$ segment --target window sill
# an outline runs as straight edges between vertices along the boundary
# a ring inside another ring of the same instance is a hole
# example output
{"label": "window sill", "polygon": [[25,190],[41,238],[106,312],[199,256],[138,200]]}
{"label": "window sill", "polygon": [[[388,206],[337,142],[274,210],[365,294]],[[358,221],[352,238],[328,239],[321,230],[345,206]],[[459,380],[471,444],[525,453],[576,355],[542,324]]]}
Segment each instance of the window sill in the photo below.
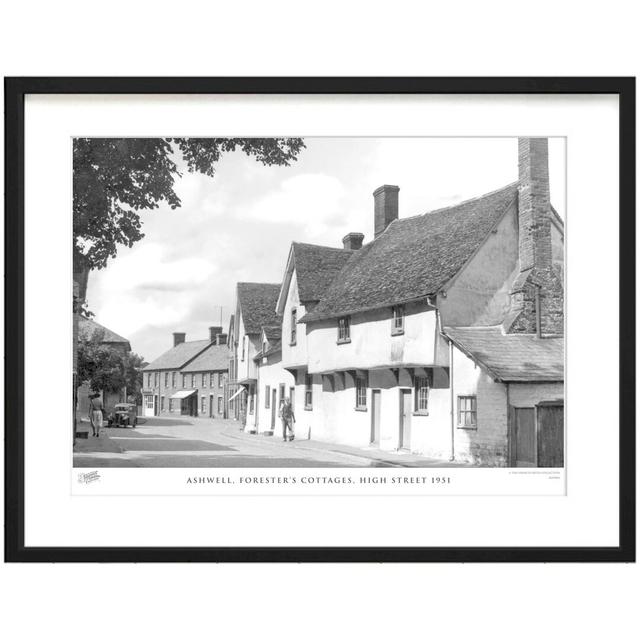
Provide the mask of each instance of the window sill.
{"label": "window sill", "polygon": [[338,339],[335,343],[339,345],[343,344],[347,344],[351,342],[351,339],[349,338],[345,338],[347,339]]}
{"label": "window sill", "polygon": [[291,347],[293,347],[297,345],[297,342],[290,342],[289,345]]}
{"label": "window sill", "polygon": [[477,425],[475,426],[463,426],[457,425],[456,428],[459,429],[464,430],[468,430],[477,431]]}
{"label": "window sill", "polygon": [[429,412],[427,411],[415,411],[411,413],[414,416],[429,416]]}
{"label": "window sill", "polygon": [[355,407],[355,411],[363,412],[367,412],[367,407]]}
{"label": "window sill", "polygon": [[394,336],[404,335],[404,329],[395,329],[391,331],[391,335]]}
{"label": "window sill", "polygon": [[306,411],[311,411],[313,410],[312,406],[305,406],[304,409]]}

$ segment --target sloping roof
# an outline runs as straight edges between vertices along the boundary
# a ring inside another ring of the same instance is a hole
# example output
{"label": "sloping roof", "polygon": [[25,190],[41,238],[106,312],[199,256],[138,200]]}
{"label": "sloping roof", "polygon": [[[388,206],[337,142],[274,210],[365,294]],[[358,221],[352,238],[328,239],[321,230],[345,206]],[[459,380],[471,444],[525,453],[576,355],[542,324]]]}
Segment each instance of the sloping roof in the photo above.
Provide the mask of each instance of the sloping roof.
{"label": "sloping roof", "polygon": [[302,302],[319,301],[336,276],[340,272],[354,252],[354,250],[293,242],[292,247],[295,265],[299,297]]}
{"label": "sloping roof", "polygon": [[498,190],[459,204],[417,216],[393,221],[379,237],[359,250],[355,251],[315,308],[300,320],[305,322],[335,317],[423,298],[435,293],[459,271],[480,246],[490,232],[517,197],[517,182]]}
{"label": "sloping roof", "polygon": [[503,334],[500,325],[492,327],[445,327],[444,331],[461,349],[487,368],[496,378],[504,382],[547,382],[564,380],[564,338],[537,338],[535,334]]}
{"label": "sloping roof", "polygon": [[260,333],[263,326],[281,325],[281,320],[276,314],[276,306],[281,286],[280,284],[262,283],[252,283],[242,282],[237,285],[238,302],[242,315],[245,332],[249,334]]}
{"label": "sloping roof", "polygon": [[82,316],[79,317],[78,332],[78,340],[90,340],[94,333],[99,332],[103,332],[104,335],[101,342],[106,343],[125,343],[129,346],[129,340],[119,335],[95,321],[89,318]]}
{"label": "sloping roof", "polygon": [[179,369],[189,362],[212,343],[208,340],[193,341],[184,342],[170,349],[164,353],[145,367],[146,370],[170,369]]}
{"label": "sloping roof", "polygon": [[228,369],[229,353],[227,345],[218,345],[211,343],[209,348],[206,349],[186,366],[181,370],[185,372],[216,371]]}
{"label": "sloping roof", "polygon": [[281,325],[271,325],[262,327],[263,332],[264,331],[267,338],[270,342],[279,341],[281,338]]}

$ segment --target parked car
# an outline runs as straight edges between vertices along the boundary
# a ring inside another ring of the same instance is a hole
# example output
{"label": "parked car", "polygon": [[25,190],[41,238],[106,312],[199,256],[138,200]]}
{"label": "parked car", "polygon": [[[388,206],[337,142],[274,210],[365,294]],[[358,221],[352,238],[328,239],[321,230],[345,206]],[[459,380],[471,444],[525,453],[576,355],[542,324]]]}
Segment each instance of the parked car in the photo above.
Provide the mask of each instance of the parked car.
{"label": "parked car", "polygon": [[137,408],[136,404],[126,403],[115,404],[114,410],[109,414],[107,422],[109,427],[123,427],[130,426],[135,428],[137,424]]}

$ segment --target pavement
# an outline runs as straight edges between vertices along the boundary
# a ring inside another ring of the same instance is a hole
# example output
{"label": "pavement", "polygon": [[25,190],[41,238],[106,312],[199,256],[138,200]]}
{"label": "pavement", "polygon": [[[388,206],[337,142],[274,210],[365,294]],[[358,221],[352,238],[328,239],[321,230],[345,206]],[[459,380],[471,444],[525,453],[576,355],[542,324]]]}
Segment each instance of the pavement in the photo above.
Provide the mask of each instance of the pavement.
{"label": "pavement", "polygon": [[279,437],[244,433],[237,421],[196,418],[153,417],[141,418],[138,427],[104,428],[100,436],[77,440],[74,449],[74,467],[172,467],[179,468],[194,467],[205,468],[244,467],[248,468],[277,467],[439,467],[462,466],[401,452],[384,452],[371,447],[359,448],[312,440],[296,440],[286,443]]}

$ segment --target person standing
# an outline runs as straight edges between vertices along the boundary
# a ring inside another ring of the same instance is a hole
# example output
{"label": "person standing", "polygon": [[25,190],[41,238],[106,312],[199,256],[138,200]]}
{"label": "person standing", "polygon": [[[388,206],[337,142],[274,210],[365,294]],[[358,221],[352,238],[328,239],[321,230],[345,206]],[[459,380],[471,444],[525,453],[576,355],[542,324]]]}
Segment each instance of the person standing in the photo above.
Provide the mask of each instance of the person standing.
{"label": "person standing", "polygon": [[[295,423],[295,415],[289,398],[285,398],[281,413],[283,425],[283,441],[293,441],[295,436],[293,424]],[[290,431],[291,435],[287,438],[287,431]]]}
{"label": "person standing", "polygon": [[103,406],[99,393],[94,393],[90,398],[89,416],[93,432],[94,437],[100,437],[100,430],[102,426],[103,414]]}

